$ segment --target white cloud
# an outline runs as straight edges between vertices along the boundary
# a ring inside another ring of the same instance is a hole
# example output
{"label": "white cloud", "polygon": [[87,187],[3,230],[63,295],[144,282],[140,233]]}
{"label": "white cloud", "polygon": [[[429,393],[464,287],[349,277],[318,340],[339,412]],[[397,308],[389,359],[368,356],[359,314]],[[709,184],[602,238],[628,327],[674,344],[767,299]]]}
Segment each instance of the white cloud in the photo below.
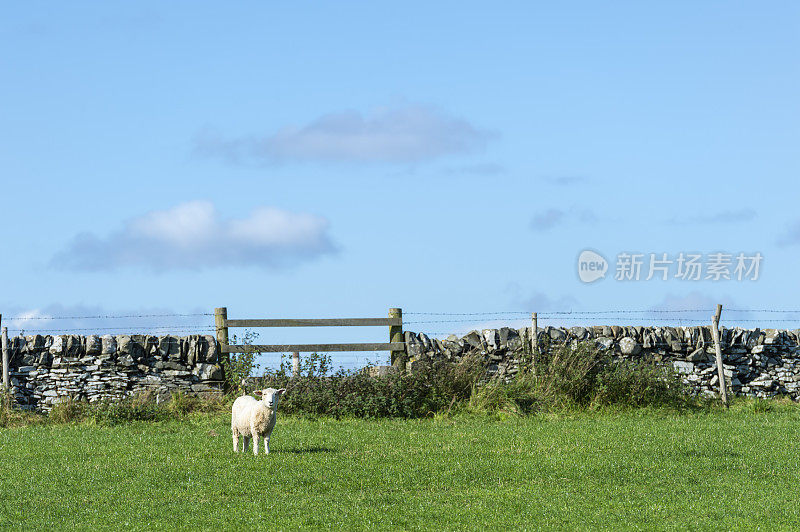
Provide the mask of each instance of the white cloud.
{"label": "white cloud", "polygon": [[231,162],[247,162],[252,161],[272,163],[307,161],[416,163],[448,155],[473,152],[483,148],[492,135],[475,127],[465,120],[451,116],[434,107],[418,105],[410,105],[404,107],[379,109],[365,116],[355,111],[346,111],[324,115],[303,126],[285,126],[272,134],[264,136],[251,136],[227,139],[211,131],[202,132],[195,141],[195,151],[201,154],[221,157]]}
{"label": "white cloud", "polygon": [[280,269],[318,258],[337,251],[328,234],[328,221],[322,217],[305,213],[295,213],[271,207],[259,207],[244,218],[224,220],[209,201],[193,201],[178,205],[170,209],[151,212],[126,222],[121,229],[101,238],[88,232],[77,235],[70,244],[51,259],[51,265],[57,268],[78,271],[109,271],[129,266],[137,266],[159,271],[176,269],[195,270],[225,266],[252,266],[270,269]]}

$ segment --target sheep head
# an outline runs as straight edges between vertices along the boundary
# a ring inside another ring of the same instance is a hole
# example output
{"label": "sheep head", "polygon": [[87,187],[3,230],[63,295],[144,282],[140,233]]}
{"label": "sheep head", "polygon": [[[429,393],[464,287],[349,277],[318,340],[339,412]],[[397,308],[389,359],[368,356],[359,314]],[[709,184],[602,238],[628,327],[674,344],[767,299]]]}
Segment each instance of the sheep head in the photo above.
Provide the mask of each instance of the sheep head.
{"label": "sheep head", "polygon": [[253,392],[255,395],[260,396],[267,407],[271,409],[275,409],[282,395],[287,389],[279,389],[269,388],[262,390]]}

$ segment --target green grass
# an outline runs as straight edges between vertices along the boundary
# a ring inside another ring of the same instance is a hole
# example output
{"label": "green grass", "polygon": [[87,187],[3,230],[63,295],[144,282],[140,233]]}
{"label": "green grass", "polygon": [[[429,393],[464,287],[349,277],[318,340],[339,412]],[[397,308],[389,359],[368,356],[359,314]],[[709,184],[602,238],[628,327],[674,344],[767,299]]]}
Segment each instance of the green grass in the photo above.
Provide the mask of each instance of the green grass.
{"label": "green grass", "polygon": [[0,527],[5,530],[85,529],[142,530],[206,529],[244,530],[349,529],[605,529],[798,529],[800,525],[800,407],[788,404],[770,405],[748,402],[726,411],[676,415],[648,410],[518,418],[461,417],[420,420],[319,420],[279,417],[270,456],[233,455],[226,416],[201,414],[182,421],[117,425],[38,425],[0,430]]}

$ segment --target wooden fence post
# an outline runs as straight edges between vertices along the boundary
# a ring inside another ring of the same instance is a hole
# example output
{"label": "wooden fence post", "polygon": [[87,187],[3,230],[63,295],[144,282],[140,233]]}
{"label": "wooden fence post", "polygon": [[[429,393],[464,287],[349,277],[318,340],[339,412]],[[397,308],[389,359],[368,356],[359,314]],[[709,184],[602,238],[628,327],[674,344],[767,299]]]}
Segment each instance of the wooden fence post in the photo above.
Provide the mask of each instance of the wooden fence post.
{"label": "wooden fence post", "polygon": [[[227,307],[222,307],[220,308],[215,308],[214,317],[215,321],[216,337],[219,347],[219,359],[221,364],[224,362],[229,362],[230,358],[229,353],[223,352],[223,346],[228,345],[229,341],[228,334],[228,328],[225,322],[227,319]],[[228,372],[228,364],[222,364],[224,371]],[[245,386],[241,383],[236,384],[245,392]],[[226,375],[226,380],[231,377]],[[224,386],[227,391],[227,385],[226,383]],[[223,362],[223,356],[225,359]]]}
{"label": "wooden fence post", "polygon": [[227,307],[215,308],[215,324],[217,341],[222,345],[226,345],[229,343],[228,336],[228,328],[225,323],[227,319]]}
{"label": "wooden fence post", "polygon": [[[397,367],[403,372],[405,369],[405,351],[390,351],[390,364]],[[400,343],[404,342],[403,335],[402,321],[400,325],[394,325],[390,326],[389,337],[389,342],[392,343],[396,342]],[[400,308],[390,308],[388,314],[388,318],[396,318],[402,320],[402,309]]]}
{"label": "wooden fence post", "polygon": [[533,370],[534,376],[536,373],[536,364],[538,356],[538,317],[535,311],[532,315],[532,323],[531,336],[532,348]]}
{"label": "wooden fence post", "polygon": [[292,360],[293,360],[292,374],[292,378],[298,378],[300,375],[300,352],[293,352]]}
{"label": "wooden fence post", "polygon": [[9,360],[8,338],[7,327],[2,327],[2,373],[3,391],[7,393],[10,389]]}
{"label": "wooden fence post", "polygon": [[719,323],[722,309],[722,305],[718,303],[715,315],[712,318],[712,334],[715,345],[716,361],[720,391],[720,396],[725,407],[729,407],[729,401],[727,391],[727,386],[724,371],[720,340]]}

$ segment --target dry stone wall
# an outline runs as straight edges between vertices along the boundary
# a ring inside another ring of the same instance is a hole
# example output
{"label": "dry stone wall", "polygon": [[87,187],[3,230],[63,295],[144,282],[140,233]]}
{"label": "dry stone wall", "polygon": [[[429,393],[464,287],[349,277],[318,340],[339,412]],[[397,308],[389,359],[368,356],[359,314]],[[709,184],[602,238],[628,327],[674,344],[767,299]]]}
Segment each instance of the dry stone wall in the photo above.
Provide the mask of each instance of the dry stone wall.
{"label": "dry stone wall", "polygon": [[[698,394],[708,395],[718,393],[718,379],[715,361],[715,353],[710,327],[591,326],[566,328],[546,327],[539,330],[540,349],[548,349],[569,342],[588,341],[622,359],[640,359],[671,365]],[[784,395],[800,400],[800,330],[721,328],[721,341],[725,376],[734,394],[762,397]],[[443,340],[430,338],[423,333],[406,332],[405,337],[408,359],[407,365],[412,371],[416,365],[429,363],[434,360],[446,360],[457,361],[466,354],[478,353],[484,357],[488,375],[509,379],[519,371],[519,363],[531,350],[531,329],[500,328],[471,332],[461,337],[452,335]]]}
{"label": "dry stone wall", "polygon": [[81,336],[70,335],[58,336],[33,335],[10,338],[10,373],[13,396],[20,407],[48,411],[54,404],[69,399],[96,401],[106,399],[119,399],[142,392],[151,392],[159,399],[169,398],[172,392],[179,391],[188,394],[199,395],[220,393],[224,376],[217,342],[213,336],[163,336],[129,335]]}

